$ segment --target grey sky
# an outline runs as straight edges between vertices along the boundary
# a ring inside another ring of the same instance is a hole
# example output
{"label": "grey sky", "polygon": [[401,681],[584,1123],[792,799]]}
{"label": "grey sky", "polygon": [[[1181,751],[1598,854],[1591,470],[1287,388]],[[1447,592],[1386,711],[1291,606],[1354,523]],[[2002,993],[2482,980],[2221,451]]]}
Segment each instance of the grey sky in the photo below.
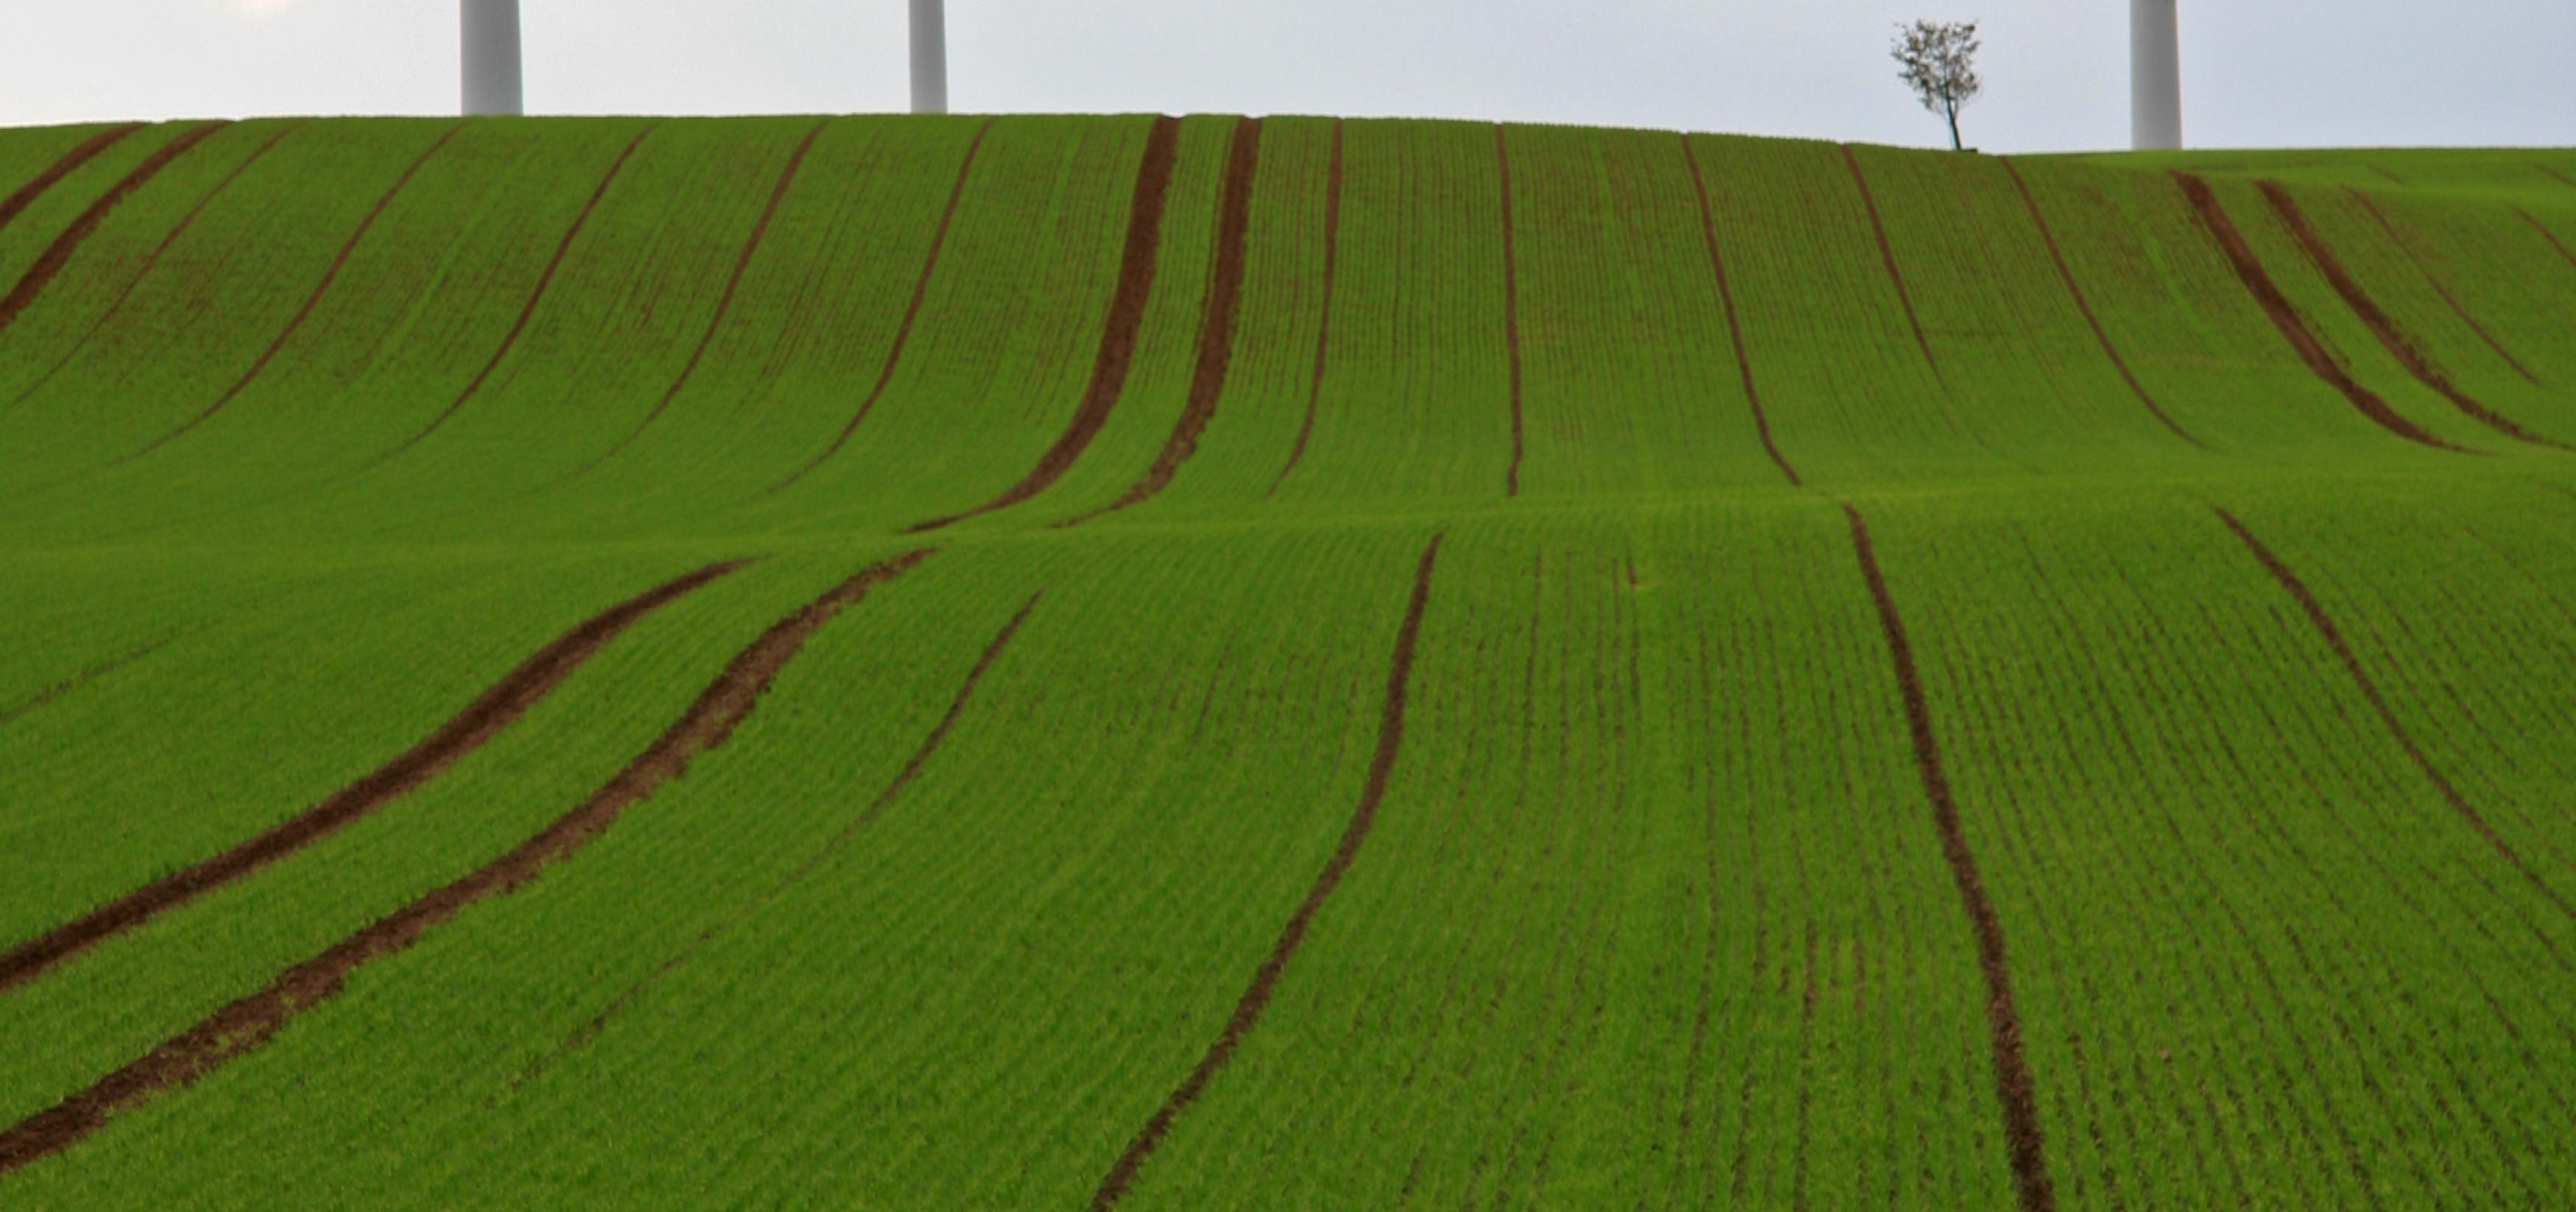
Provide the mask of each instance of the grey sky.
{"label": "grey sky", "polygon": [[[1896,21],[1921,16],[1983,20],[1987,93],[1964,118],[1969,141],[1995,151],[2118,147],[2127,139],[2126,0],[949,0],[953,101],[960,111],[1125,111],[1394,114],[1649,126],[1934,145],[1947,135],[1897,84],[1884,51]],[[2576,144],[2576,0],[2182,0],[2186,138],[2194,145]],[[455,112],[457,0],[0,0],[0,124],[208,115]],[[523,0],[531,113],[881,112],[904,105],[904,0]]]}

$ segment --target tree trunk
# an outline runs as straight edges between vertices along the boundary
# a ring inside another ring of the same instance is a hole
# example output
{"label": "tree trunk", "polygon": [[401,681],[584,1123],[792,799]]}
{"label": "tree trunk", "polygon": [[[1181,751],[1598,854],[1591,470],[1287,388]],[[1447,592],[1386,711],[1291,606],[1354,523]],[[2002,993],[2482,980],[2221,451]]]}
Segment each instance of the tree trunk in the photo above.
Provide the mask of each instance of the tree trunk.
{"label": "tree trunk", "polygon": [[1955,102],[1945,103],[1945,111],[1953,141],[1953,151],[1963,150],[1963,144],[1958,125],[1958,108]]}

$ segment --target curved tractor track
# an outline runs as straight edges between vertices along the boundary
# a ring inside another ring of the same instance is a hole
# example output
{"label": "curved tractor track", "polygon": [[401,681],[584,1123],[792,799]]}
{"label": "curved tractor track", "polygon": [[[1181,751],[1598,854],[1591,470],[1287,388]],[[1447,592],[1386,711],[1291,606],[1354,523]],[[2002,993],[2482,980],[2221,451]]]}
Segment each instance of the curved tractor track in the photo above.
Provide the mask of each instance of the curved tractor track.
{"label": "curved tractor track", "polygon": [[68,175],[119,142],[145,128],[145,123],[129,122],[108,127],[93,134],[64,153],[35,176],[0,201],[0,229],[5,229],[29,207]]}
{"label": "curved tractor track", "polygon": [[2417,444],[2454,453],[2478,453],[2439,438],[2397,412],[2390,404],[2352,378],[2277,286],[2207,183],[2195,174],[2177,171],[2172,174],[2201,224],[2229,260],[2243,286],[2311,373],[2344,396],[2365,418],[2391,434]]}
{"label": "curved tractor track", "polygon": [[1372,828],[1401,750],[1412,667],[1443,537],[1435,534],[1422,553],[1392,655],[1382,703],[1380,731],[1360,799],[1340,841],[1239,998],[1229,1018],[1201,1058],[1140,1129],[1102,1178],[1089,1206],[1095,1212],[1104,1212],[1118,1205],[1130,1191],[1141,1170],[1182,1113],[1194,1103],[1258,1023],[1313,922],[1357,858]]}
{"label": "curved tractor track", "polygon": [[1112,503],[1056,524],[1066,528],[1143,503],[1164,490],[1195,451],[1223,393],[1230,364],[1244,276],[1251,200],[1258,170],[1261,122],[1243,117],[1235,126],[1221,197],[1213,278],[1204,306],[1193,379],[1182,414],[1150,468]]}
{"label": "curved tractor track", "polygon": [[278,975],[265,988],[229,1003],[134,1061],[54,1105],[0,1132],[0,1175],[65,1150],[106,1127],[112,1118],[189,1084],[263,1045],[294,1019],[339,994],[350,976],[374,961],[399,953],[474,904],[511,894],[583,849],[638,804],[684,773],[694,759],[724,744],[756,707],[761,696],[815,632],[879,586],[907,572],[932,554],[924,549],[867,568],[773,625],[734,658],[665,732],[595,793],[513,849],[461,878],[420,897]]}
{"label": "curved tractor track", "polygon": [[419,788],[506,730],[618,635],[647,616],[743,566],[742,560],[708,565],[600,612],[539,649],[431,734],[369,774],[291,818],[212,857],[155,880],[92,911],[0,953],[0,994],[15,988],[77,955],[219,888],[245,878],[333,834]]}
{"label": "curved tractor track", "polygon": [[1932,812],[1942,851],[1970,926],[1986,991],[1985,1007],[1992,1064],[2006,1133],[2009,1158],[2020,1212],[2050,1212],[2056,1206],[2053,1182],[2046,1164],[2034,1075],[2022,1048],[2022,1030],[2014,999],[2002,925],[1968,840],[1949,781],[1907,629],[1880,567],[1867,522],[1853,505],[1842,505],[1863,577],[1879,617],[1903,704],[1918,775]]}
{"label": "curved tractor track", "polygon": [[1022,479],[992,499],[970,509],[916,523],[906,533],[931,532],[1026,501],[1047,489],[1069,471],[1104,427],[1124,391],[1154,281],[1169,188],[1177,160],[1179,119],[1160,115],[1153,121],[1135,183],[1118,279],[1091,376],[1084,395],[1063,432]]}
{"label": "curved tractor track", "polygon": [[256,381],[305,323],[342,273],[353,254],[398,196],[420,171],[464,129],[461,124],[452,124],[415,159],[377,200],[336,254],[322,276],[293,315],[243,373],[209,406],[183,423],[110,464],[119,465],[139,460],[188,434],[218,414]]}
{"label": "curved tractor track", "polygon": [[2309,260],[2380,343],[2414,378],[2453,404],[2463,414],[2496,433],[2522,442],[2564,451],[2572,448],[2556,440],[2539,435],[2468,396],[2424,356],[2418,343],[2365,292],[2309,220],[2299,204],[2278,181],[2258,181],[2257,188],[2294,235]]}
{"label": "curved tractor track", "polygon": [[179,158],[231,124],[223,121],[195,125],[156,149],[81,212],[42,253],[5,297],[0,297],[0,332],[5,332],[63,270],[79,248],[117,206]]}

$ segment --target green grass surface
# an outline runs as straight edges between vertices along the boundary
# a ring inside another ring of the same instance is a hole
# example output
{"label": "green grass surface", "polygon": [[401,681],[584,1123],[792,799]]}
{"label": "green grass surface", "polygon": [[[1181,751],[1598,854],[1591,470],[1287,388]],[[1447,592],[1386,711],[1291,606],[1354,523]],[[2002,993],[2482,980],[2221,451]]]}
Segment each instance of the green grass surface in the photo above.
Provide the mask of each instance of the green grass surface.
{"label": "green grass surface", "polygon": [[[291,818],[390,761],[583,618],[714,560],[757,561],[640,619],[485,744],[330,835],[0,991],[0,1131],[15,1132],[285,972],[522,844],[637,759],[759,635],[857,570],[917,548],[939,552],[816,631],[733,733],[533,881],[465,907],[187,1084],[131,1099],[69,1148],[0,1156],[0,1207],[1831,1208],[2554,1207],[2576,1202],[2576,817],[2576,401],[2576,157],[2562,151],[2227,152],[2011,159],[1634,131],[1287,118],[1261,125],[1232,342],[1208,351],[1233,118],[1183,120],[1158,230],[1129,231],[1151,118],[261,121],[222,128],[67,240],[81,214],[185,127],[147,127],[65,174],[0,231],[0,289],[69,254],[0,334],[0,942],[11,948]],[[1027,501],[920,534],[1030,475],[1099,374],[1121,278],[1147,287],[1114,409],[1061,476]],[[2299,332],[2388,415],[2378,421],[2301,358],[2192,207],[2175,173],[2204,179]],[[0,191],[17,190],[98,128],[0,131]],[[1072,527],[1145,476],[1221,366],[1214,411],[1159,494]],[[2037,1160],[2014,1169],[2003,1035],[2028,1068]],[[2013,1017],[1998,1029],[1968,870],[2003,941]],[[1910,664],[1894,648],[1842,505],[1864,517]],[[1417,568],[1441,538],[1409,663],[1395,657]]]}

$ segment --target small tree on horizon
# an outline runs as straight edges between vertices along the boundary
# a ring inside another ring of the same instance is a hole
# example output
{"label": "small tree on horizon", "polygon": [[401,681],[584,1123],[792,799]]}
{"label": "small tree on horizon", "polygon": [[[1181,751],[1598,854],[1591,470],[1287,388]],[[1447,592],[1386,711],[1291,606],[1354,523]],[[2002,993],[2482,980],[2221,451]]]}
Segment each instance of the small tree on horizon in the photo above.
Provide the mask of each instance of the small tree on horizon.
{"label": "small tree on horizon", "polygon": [[1900,76],[1927,110],[1946,118],[1955,150],[1963,150],[1958,121],[1959,110],[1980,93],[1982,86],[1972,60],[1983,44],[1977,38],[1978,22],[1951,23],[1920,20],[1901,28],[1891,54],[1901,67]]}

